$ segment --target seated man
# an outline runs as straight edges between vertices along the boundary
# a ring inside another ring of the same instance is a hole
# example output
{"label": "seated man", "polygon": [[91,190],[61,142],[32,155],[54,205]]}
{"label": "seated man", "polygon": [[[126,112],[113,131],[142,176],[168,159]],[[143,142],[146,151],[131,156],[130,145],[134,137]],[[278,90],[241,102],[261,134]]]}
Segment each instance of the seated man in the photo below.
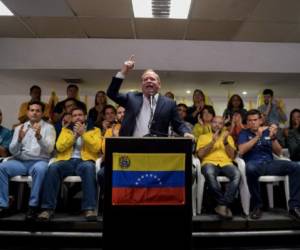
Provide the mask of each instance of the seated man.
{"label": "seated man", "polygon": [[116,120],[117,111],[115,107],[111,105],[106,105],[103,109],[103,120],[102,120],[100,125],[102,132],[103,135],[105,135],[106,131],[111,128],[117,123]]}
{"label": "seated man", "polygon": [[78,107],[72,110],[72,122],[69,127],[63,127],[56,143],[56,148],[57,152],[56,161],[50,165],[45,178],[41,207],[44,211],[39,214],[38,220],[43,221],[48,221],[52,218],[56,204],[57,196],[63,179],[68,176],[77,175],[81,177],[83,194],[82,203],[82,209],[87,220],[92,220],[96,219],[96,212],[95,212],[97,197],[96,176],[95,161],[99,158],[102,142],[102,138],[100,129],[95,127],[90,130],[86,130],[86,111]]}
{"label": "seated man", "polygon": [[79,89],[77,85],[71,84],[67,86],[67,98],[61,101],[56,104],[53,111],[52,122],[55,123],[60,120],[64,112],[65,102],[65,101],[69,100],[69,98],[75,99],[76,101],[76,106],[77,106],[83,109],[85,112],[86,114],[87,110],[86,105],[78,99],[79,95]]}
{"label": "seated man", "polygon": [[290,194],[291,196],[289,202],[289,215],[293,218],[300,221],[300,168],[298,164],[294,162],[282,160],[274,160],[272,152],[280,156],[282,149],[276,137],[276,126],[274,123],[269,127],[262,127],[261,115],[260,111],[255,109],[247,112],[247,121],[248,129],[244,130],[240,133],[238,142],[239,146],[239,151],[246,163],[246,172],[248,185],[251,196],[251,201],[253,210],[250,216],[253,219],[259,219],[262,215],[262,208],[263,204],[260,193],[260,188],[259,177],[265,175],[278,175],[280,176],[289,175]]}
{"label": "seated man", "polygon": [[2,126],[2,112],[0,109],[0,158],[5,157],[7,157],[9,154],[9,145],[11,141],[12,137],[12,132],[8,129]]}
{"label": "seated man", "polygon": [[69,125],[71,118],[70,120],[70,115],[72,110],[77,107],[77,100],[74,98],[68,98],[64,101],[63,106],[63,111],[62,111],[60,119],[55,123],[54,122],[55,131],[56,129],[56,134],[58,137],[61,131],[62,127],[65,127]]}
{"label": "seated man", "polygon": [[[32,85],[30,89],[30,94],[31,100],[28,102],[26,102],[22,103],[19,109],[18,120],[21,122],[19,123],[24,123],[28,119],[27,115],[27,111],[28,103],[31,102],[36,101],[40,101],[41,103],[41,99],[42,91],[40,87],[36,85]],[[44,107],[43,116],[41,117],[45,120],[47,120],[49,119],[49,115],[50,109],[49,105],[45,103],[43,103]]]}
{"label": "seated man", "polygon": [[269,89],[265,89],[263,92],[263,96],[264,102],[262,105],[258,107],[258,110],[265,116],[265,120],[266,124],[270,125],[270,124],[274,123],[278,125],[280,123],[284,123],[287,119],[287,117],[284,111],[282,106],[280,104],[279,100],[274,99],[274,94],[273,90]]}
{"label": "seated man", "polygon": [[[188,109],[187,105],[183,103],[179,103],[178,105],[177,103],[177,109],[178,115],[181,121],[183,121],[187,128],[188,127],[192,132],[193,128],[193,125],[190,123],[186,121],[187,115],[187,109]],[[175,132],[173,130],[171,126],[170,126],[169,130],[169,134],[170,136],[179,137],[179,135]]]}
{"label": "seated man", "polygon": [[52,125],[42,120],[44,109],[44,104],[38,101],[35,101],[28,104],[28,109],[27,113],[28,121],[15,128],[12,141],[9,147],[11,153],[14,157],[14,160],[9,160],[0,164],[0,217],[6,217],[9,213],[8,207],[9,197],[8,199],[9,189],[9,178],[20,175],[28,175],[32,176],[32,185],[29,203],[29,209],[26,215],[26,219],[34,219],[36,215],[39,202],[40,192],[45,175],[47,171],[49,159],[54,148],[55,140],[55,131]]}
{"label": "seated man", "polygon": [[[229,207],[231,203],[232,203],[238,188],[240,180],[240,173],[236,166],[234,166],[232,161],[236,155],[236,150],[234,142],[228,131],[223,131],[224,123],[223,118],[219,116],[215,116],[212,121],[211,127],[213,131],[200,136],[197,145],[197,153],[202,163],[201,171],[205,178],[207,183],[213,194],[217,204],[215,211],[221,218],[228,219],[232,219],[232,213]],[[217,175],[223,175],[231,179],[224,194],[222,192],[221,187],[217,180]]]}

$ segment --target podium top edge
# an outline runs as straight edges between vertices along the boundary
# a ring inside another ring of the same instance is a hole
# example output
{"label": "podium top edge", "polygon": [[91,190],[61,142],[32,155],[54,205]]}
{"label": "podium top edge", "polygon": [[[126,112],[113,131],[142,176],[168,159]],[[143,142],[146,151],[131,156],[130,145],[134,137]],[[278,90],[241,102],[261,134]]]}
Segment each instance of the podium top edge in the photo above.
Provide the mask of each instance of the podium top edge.
{"label": "podium top edge", "polygon": [[180,137],[130,137],[121,136],[119,137],[108,137],[104,139],[108,140],[106,139],[119,140],[154,140],[152,139],[159,140],[191,140],[190,138]]}

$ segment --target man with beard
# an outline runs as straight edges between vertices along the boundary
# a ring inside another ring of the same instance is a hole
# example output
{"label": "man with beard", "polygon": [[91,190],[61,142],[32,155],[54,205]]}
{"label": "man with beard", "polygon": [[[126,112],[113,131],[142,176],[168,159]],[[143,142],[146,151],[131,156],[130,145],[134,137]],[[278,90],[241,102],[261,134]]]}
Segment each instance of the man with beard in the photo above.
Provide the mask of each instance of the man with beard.
{"label": "man with beard", "polygon": [[253,219],[259,219],[262,215],[262,208],[263,204],[260,192],[260,188],[259,177],[265,175],[276,175],[283,176],[288,175],[289,177],[290,195],[289,204],[289,215],[300,222],[300,167],[296,162],[281,160],[274,160],[273,153],[277,155],[281,155],[282,148],[279,143],[276,136],[277,132],[277,125],[273,124],[268,127],[262,127],[261,113],[257,110],[254,109],[247,112],[247,123],[248,129],[243,130],[240,134],[238,139],[239,151],[246,163],[246,172],[248,185],[251,196],[251,199],[253,210],[250,216]]}

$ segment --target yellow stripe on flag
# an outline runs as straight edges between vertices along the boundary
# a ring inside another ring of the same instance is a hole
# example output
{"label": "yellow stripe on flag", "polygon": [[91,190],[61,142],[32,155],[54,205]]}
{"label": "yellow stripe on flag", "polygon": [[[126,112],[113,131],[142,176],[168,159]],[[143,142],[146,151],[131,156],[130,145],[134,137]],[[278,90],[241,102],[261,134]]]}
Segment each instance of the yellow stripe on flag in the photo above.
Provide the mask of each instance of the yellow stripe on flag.
{"label": "yellow stripe on flag", "polygon": [[113,153],[113,170],[126,171],[183,171],[185,168],[185,153]]}

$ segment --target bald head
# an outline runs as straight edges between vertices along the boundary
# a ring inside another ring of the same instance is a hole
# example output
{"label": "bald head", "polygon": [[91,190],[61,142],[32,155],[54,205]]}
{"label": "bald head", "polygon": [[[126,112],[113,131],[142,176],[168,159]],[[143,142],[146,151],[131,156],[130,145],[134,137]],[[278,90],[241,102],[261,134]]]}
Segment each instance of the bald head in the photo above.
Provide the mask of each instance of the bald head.
{"label": "bald head", "polygon": [[223,129],[224,125],[224,120],[222,116],[215,116],[212,121],[211,127],[212,125],[212,130],[215,134],[216,131],[221,131]]}

